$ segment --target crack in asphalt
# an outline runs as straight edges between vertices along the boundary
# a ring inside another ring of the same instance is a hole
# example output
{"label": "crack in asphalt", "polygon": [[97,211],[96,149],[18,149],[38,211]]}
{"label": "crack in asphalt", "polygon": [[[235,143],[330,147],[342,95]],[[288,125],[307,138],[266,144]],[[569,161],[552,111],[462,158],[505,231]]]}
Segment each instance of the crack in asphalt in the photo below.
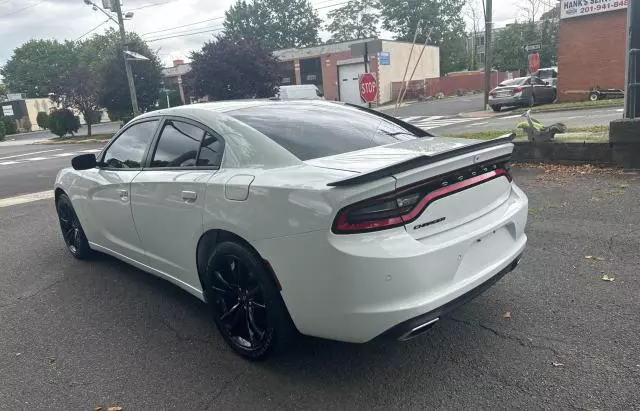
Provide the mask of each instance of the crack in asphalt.
{"label": "crack in asphalt", "polygon": [[36,296],[52,288],[56,285],[60,283],[64,282],[68,280],[68,278],[64,276],[43,287],[32,292],[26,292],[18,296],[13,300],[6,303],[0,305],[0,309],[6,308],[18,304],[20,301],[35,297]]}
{"label": "crack in asphalt", "polygon": [[204,344],[214,344],[215,340],[206,339],[190,336],[184,336],[173,326],[165,319],[161,318],[160,320],[161,324],[171,331],[179,341],[186,342],[198,342]]}
{"label": "crack in asphalt", "polygon": [[243,370],[229,378],[220,388],[207,403],[204,409],[207,410],[215,409],[214,402],[219,398],[229,385],[236,381],[248,372],[250,368],[248,367]]}
{"label": "crack in asphalt", "polygon": [[445,317],[455,322],[464,324],[471,327],[479,327],[493,334],[502,339],[508,340],[516,342],[521,346],[527,348],[531,348],[538,349],[547,350],[551,352],[558,357],[562,357],[563,355],[561,352],[552,347],[533,343],[532,339],[528,338],[525,340],[521,338],[501,332],[488,326],[478,323],[474,323],[464,320],[456,318],[449,316]]}

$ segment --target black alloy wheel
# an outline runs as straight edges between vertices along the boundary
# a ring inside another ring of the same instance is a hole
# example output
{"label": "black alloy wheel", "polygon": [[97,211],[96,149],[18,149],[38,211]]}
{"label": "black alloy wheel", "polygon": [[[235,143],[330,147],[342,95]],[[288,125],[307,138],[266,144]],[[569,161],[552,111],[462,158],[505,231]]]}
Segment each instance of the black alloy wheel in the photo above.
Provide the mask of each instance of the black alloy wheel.
{"label": "black alloy wheel", "polygon": [[267,357],[282,341],[287,339],[292,328],[290,318],[274,281],[261,259],[242,245],[232,242],[225,242],[217,245],[210,258],[203,280],[206,300],[211,306],[216,324],[226,342],[238,353],[244,357],[253,360],[259,360]]}
{"label": "black alloy wheel", "polygon": [[68,197],[64,194],[60,196],[57,202],[57,210],[59,219],[59,223],[66,246],[73,256],[79,259],[85,259],[91,256],[91,250],[81,225],[70,201]]}

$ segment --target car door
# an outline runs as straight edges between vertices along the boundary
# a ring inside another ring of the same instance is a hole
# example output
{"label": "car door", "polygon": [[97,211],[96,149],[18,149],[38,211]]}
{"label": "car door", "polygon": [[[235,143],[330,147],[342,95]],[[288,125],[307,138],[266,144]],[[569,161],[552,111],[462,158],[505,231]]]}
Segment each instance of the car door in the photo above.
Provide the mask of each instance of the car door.
{"label": "car door", "polygon": [[541,79],[537,77],[531,77],[534,89],[535,96],[537,101],[541,103],[550,102],[552,101],[552,87],[546,84],[546,82]]}
{"label": "car door", "polygon": [[150,153],[148,162],[142,171],[133,178],[131,189],[133,217],[150,267],[158,271],[158,274],[185,288],[200,290],[196,262],[196,250],[199,239],[203,232],[203,211],[207,182],[216,172],[219,167],[222,154],[222,140],[210,130],[197,123],[178,118],[166,118]]}
{"label": "car door", "polygon": [[83,206],[83,214],[90,224],[86,224],[88,229],[87,237],[91,243],[104,251],[113,253],[144,263],[144,252],[132,217],[130,185],[135,176],[141,172],[143,163],[160,121],[156,119],[134,123],[121,132],[107,147],[99,157],[99,163],[97,168],[86,171],[87,199]]}

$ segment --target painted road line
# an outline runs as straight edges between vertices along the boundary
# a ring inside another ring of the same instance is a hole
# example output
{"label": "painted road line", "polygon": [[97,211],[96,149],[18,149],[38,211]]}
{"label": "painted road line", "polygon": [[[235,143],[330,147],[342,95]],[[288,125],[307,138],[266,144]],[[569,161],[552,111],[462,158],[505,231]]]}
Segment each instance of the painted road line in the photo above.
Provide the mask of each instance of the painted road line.
{"label": "painted road line", "polygon": [[423,117],[421,116],[415,116],[411,117],[404,117],[398,118],[401,120],[406,122],[410,122],[417,119],[421,119]]}
{"label": "painted road line", "polygon": [[17,164],[20,162],[16,161],[7,161],[5,162],[0,162],[0,165],[8,165]]}
{"label": "painted road line", "polygon": [[55,157],[63,157],[76,155],[78,153],[72,152],[68,152],[66,153],[60,153],[52,155]]}
{"label": "painted road line", "polygon": [[498,117],[498,119],[510,119],[522,117],[522,115],[518,114],[519,115],[514,115],[502,117]]}
{"label": "painted road line", "polygon": [[39,161],[48,159],[48,157],[33,157],[35,158],[30,158],[24,160],[26,161]]}
{"label": "painted road line", "polygon": [[84,153],[94,153],[99,152],[102,150],[100,149],[88,149],[84,150],[80,150],[79,152]]}
{"label": "painted road line", "polygon": [[40,151],[34,152],[26,153],[10,156],[0,158],[0,160],[2,160],[14,158],[21,157],[38,154],[56,151],[60,151],[64,149],[59,148],[57,149],[53,149]]}
{"label": "painted road line", "polygon": [[48,191],[39,192],[0,199],[0,208],[6,207],[38,201],[43,200],[50,199],[54,197],[54,190],[46,190]]}
{"label": "painted road line", "polygon": [[487,121],[483,122],[480,122],[469,125],[471,126],[475,126],[484,125],[490,123]]}

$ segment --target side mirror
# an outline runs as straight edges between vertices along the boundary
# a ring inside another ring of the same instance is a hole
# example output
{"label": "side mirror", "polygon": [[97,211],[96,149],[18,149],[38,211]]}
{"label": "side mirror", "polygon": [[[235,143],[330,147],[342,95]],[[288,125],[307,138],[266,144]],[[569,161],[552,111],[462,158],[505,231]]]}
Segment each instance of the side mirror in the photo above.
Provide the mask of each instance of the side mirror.
{"label": "side mirror", "polygon": [[95,154],[84,154],[74,157],[71,161],[72,167],[76,170],[85,170],[97,167],[97,162]]}

